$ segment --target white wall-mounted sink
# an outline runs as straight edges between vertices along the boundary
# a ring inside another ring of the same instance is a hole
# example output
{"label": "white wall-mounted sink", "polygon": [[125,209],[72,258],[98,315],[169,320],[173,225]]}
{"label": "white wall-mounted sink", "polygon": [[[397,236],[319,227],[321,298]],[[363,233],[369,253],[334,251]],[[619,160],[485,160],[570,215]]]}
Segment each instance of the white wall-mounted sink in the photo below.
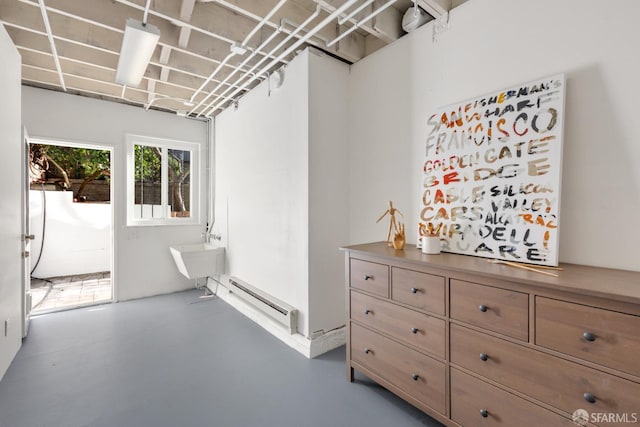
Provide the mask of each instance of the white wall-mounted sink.
{"label": "white wall-mounted sink", "polygon": [[218,275],[224,273],[224,255],[225,251],[224,247],[219,247],[212,244],[202,243],[188,244],[171,246],[170,250],[179,271],[188,278],[195,279]]}

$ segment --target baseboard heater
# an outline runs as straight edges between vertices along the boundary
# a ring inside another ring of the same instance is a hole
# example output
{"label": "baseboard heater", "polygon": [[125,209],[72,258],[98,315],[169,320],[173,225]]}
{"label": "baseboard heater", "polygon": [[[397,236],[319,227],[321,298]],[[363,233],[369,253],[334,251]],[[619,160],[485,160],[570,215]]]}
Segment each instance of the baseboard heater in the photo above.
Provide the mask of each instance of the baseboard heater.
{"label": "baseboard heater", "polygon": [[297,331],[297,309],[256,288],[253,286],[234,277],[230,277],[228,281],[229,285],[229,291],[257,308],[277,321],[282,324],[288,329],[290,334],[295,334]]}

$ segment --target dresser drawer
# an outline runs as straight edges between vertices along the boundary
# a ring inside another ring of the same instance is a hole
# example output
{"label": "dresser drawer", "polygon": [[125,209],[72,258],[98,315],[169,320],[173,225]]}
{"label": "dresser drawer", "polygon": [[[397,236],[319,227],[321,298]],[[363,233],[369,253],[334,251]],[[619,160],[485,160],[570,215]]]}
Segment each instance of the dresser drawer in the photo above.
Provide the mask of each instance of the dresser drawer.
{"label": "dresser drawer", "polygon": [[635,375],[640,377],[640,317],[582,305],[545,298],[536,297],[536,331],[535,340],[538,345]]}
{"label": "dresser drawer", "polygon": [[358,289],[385,297],[389,297],[389,267],[386,265],[355,259],[350,259],[350,286],[354,288]]}
{"label": "dresser drawer", "polygon": [[445,321],[431,316],[398,306],[392,303],[351,291],[350,314],[351,318],[368,326],[383,332],[391,336],[441,358],[445,358]]}
{"label": "dresser drawer", "polygon": [[482,285],[452,279],[450,286],[450,314],[451,318],[525,341],[528,341],[528,294]]}
{"label": "dresser drawer", "polygon": [[464,427],[500,426],[509,427],[523,426],[575,427],[576,425],[570,420],[480,380],[467,374],[452,368],[451,373],[451,419]]}
{"label": "dresser drawer", "polygon": [[351,359],[363,366],[412,396],[412,397],[440,413],[445,415],[445,368],[444,364],[356,324],[351,323]]}
{"label": "dresser drawer", "polygon": [[[480,375],[544,402],[570,414],[578,408],[583,408],[590,412],[633,413],[639,412],[638,401],[640,394],[640,384],[636,383],[519,345],[456,325],[451,325],[451,363],[463,367]],[[595,403],[590,403],[591,397],[595,398]]]}
{"label": "dresser drawer", "polygon": [[445,277],[394,267],[392,267],[391,274],[391,299],[413,306],[418,309],[432,312],[441,315],[445,315]]}

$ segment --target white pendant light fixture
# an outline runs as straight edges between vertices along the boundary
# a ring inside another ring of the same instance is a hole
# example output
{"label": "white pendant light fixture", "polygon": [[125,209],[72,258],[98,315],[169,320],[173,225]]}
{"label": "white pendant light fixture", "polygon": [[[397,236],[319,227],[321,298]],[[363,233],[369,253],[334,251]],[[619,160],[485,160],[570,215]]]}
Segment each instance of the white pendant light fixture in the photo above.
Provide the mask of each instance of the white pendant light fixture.
{"label": "white pendant light fixture", "polygon": [[137,87],[140,83],[160,37],[160,30],[155,26],[138,21],[130,18],[127,21],[115,78],[116,83],[132,87]]}

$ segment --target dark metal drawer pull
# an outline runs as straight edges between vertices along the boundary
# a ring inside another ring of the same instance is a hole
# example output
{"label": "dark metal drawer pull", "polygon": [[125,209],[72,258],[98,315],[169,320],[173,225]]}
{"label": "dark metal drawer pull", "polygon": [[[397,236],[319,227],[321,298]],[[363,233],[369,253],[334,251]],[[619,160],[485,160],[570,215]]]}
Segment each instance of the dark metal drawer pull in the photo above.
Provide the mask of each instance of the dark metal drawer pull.
{"label": "dark metal drawer pull", "polygon": [[368,348],[365,348],[364,350],[365,354],[370,354],[371,352],[372,351]]}
{"label": "dark metal drawer pull", "polygon": [[410,329],[412,330],[410,331],[414,334],[417,334],[419,331],[420,330],[414,327]]}
{"label": "dark metal drawer pull", "polygon": [[412,378],[414,381],[418,381],[419,377],[420,379],[419,375],[414,373],[413,375],[412,373]]}
{"label": "dark metal drawer pull", "polygon": [[371,310],[367,309],[365,309],[364,312],[365,315],[371,314],[372,312]]}
{"label": "dark metal drawer pull", "polygon": [[584,393],[583,397],[586,402],[593,404],[595,404],[597,400],[595,396],[593,394],[589,393]]}
{"label": "dark metal drawer pull", "polygon": [[485,363],[488,359],[489,358],[487,354],[483,353],[481,353],[480,356],[480,360],[485,361]]}
{"label": "dark metal drawer pull", "polygon": [[485,305],[481,305],[480,304],[479,309],[482,312],[486,312],[488,309],[489,308]]}
{"label": "dark metal drawer pull", "polygon": [[413,287],[410,289],[411,293],[416,294],[418,291],[418,289],[417,289]]}
{"label": "dark metal drawer pull", "polygon": [[375,278],[374,277],[370,275],[364,275],[364,279],[365,281],[368,280]]}
{"label": "dark metal drawer pull", "polygon": [[583,333],[583,338],[587,341],[592,342],[596,340],[596,336],[592,333],[587,331]]}
{"label": "dark metal drawer pull", "polygon": [[481,409],[480,411],[480,415],[485,418],[487,418],[489,414],[487,410],[485,409]]}

